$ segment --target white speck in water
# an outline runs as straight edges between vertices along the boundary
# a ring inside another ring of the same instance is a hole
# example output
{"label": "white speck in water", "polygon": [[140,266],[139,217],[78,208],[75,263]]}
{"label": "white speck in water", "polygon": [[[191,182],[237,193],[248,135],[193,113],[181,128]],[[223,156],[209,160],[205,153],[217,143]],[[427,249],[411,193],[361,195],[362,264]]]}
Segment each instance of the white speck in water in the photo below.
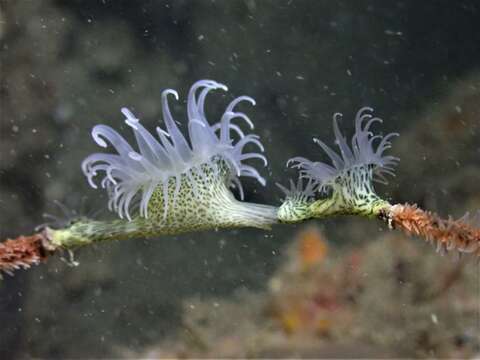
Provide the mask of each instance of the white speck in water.
{"label": "white speck in water", "polygon": [[13,125],[12,127],[12,131],[15,133],[17,133],[19,131],[19,127],[17,125]]}
{"label": "white speck in water", "polygon": [[346,72],[348,76],[352,76],[352,73],[350,69],[346,69],[348,70]]}
{"label": "white speck in water", "polygon": [[297,75],[296,78],[298,80],[304,80],[305,78],[301,75]]}
{"label": "white speck in water", "polygon": [[438,319],[436,315],[437,314],[432,313],[431,316],[432,323],[436,325],[438,324]]}
{"label": "white speck in water", "polygon": [[457,105],[456,107],[455,105],[455,108],[456,112],[460,114],[461,112],[462,114],[462,108],[461,107]]}
{"label": "white speck in water", "polygon": [[226,243],[225,239],[221,239],[219,242],[219,246],[222,250],[226,245]]}
{"label": "white speck in water", "polygon": [[403,32],[399,31],[395,31],[387,29],[384,33],[387,35],[392,36],[402,36],[403,34]]}
{"label": "white speck in water", "polygon": [[199,35],[197,39],[200,41],[201,41],[205,38],[204,35]]}

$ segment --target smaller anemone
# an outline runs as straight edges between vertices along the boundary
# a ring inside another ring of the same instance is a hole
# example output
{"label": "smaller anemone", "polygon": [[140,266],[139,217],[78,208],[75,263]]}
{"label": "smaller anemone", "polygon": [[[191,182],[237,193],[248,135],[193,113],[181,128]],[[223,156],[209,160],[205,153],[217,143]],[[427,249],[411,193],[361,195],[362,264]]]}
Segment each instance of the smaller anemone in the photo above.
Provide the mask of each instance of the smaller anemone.
{"label": "smaller anemone", "polygon": [[310,179],[305,182],[300,176],[296,183],[290,179],[288,188],[278,183],[276,184],[280,189],[284,193],[285,197],[277,213],[278,220],[284,223],[293,223],[305,220],[311,217],[309,211],[309,206],[315,199],[315,182]]}
{"label": "smaller anemone", "polygon": [[326,190],[338,176],[353,168],[366,167],[373,169],[374,180],[378,182],[386,183],[385,175],[389,175],[394,176],[394,167],[399,160],[396,156],[384,155],[384,152],[391,147],[391,138],[400,135],[397,133],[391,133],[385,136],[375,135],[370,131],[370,127],[376,122],[383,123],[382,119],[372,116],[373,109],[368,107],[363,107],[357,112],[355,120],[355,132],[352,138],[350,147],[340,130],[338,124],[338,118],[342,116],[340,113],[335,113],[333,117],[333,122],[335,141],[340,150],[340,155],[333,150],[322,141],[315,138],[314,142],[318,144],[330,158],[331,164],[320,162],[314,162],[302,157],[295,157],[289,160],[286,164],[300,169],[300,177],[314,181],[317,188],[321,192]]}
{"label": "smaller anemone", "polygon": [[[109,209],[116,211],[121,218],[125,216],[131,221],[130,208],[139,202],[139,215],[148,218],[148,204],[154,192],[160,191],[163,197],[164,209],[165,218],[169,201],[169,194],[173,193],[174,205],[182,186],[188,186],[198,198],[200,184],[198,178],[208,181],[206,172],[218,174],[221,166],[226,166],[228,170],[226,176],[227,184],[238,189],[243,200],[243,191],[239,176],[253,177],[264,186],[266,181],[254,167],[244,163],[250,159],[261,159],[267,166],[267,160],[264,155],[256,152],[244,153],[245,145],[250,144],[256,145],[262,153],[264,149],[257,135],[244,133],[234,120],[241,119],[253,130],[253,122],[243,113],[235,110],[236,105],[243,101],[256,105],[252,97],[242,96],[235,98],[226,108],[220,120],[211,125],[206,118],[204,107],[207,94],[214,89],[228,90],[226,86],[211,80],[200,80],[193,84],[189,91],[187,101],[188,129],[188,137],[184,136],[178,127],[169,109],[168,96],[172,95],[178,101],[178,93],[171,89],[164,90],[161,97],[163,116],[166,130],[156,127],[158,139],[146,129],[129,109],[125,108],[121,110],[125,118],[125,122],[134,132],[137,147],[133,147],[115,130],[105,125],[96,125],[92,131],[92,137],[99,146],[107,148],[109,142],[118,154],[96,153],[89,156],[82,162],[82,169],[92,188],[98,188],[94,180],[98,173],[104,173],[100,185],[107,190],[109,197]],[[170,185],[174,184],[171,192]]]}
{"label": "smaller anemone", "polygon": [[291,178],[289,181],[290,188],[285,187],[279,183],[276,183],[277,187],[285,194],[284,202],[287,201],[308,202],[315,198],[315,185],[313,180],[308,180],[305,185],[302,177],[299,177],[296,184]]}

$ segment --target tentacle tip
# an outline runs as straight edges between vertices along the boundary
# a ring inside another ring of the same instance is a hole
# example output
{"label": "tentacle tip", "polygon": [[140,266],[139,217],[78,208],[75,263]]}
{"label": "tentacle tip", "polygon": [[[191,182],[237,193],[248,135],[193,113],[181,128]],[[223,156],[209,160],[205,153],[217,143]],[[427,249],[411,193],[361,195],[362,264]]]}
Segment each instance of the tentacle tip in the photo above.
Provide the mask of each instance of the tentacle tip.
{"label": "tentacle tip", "polygon": [[131,150],[128,154],[129,158],[133,159],[131,160],[140,161],[142,159],[142,155],[139,154],[139,153],[132,151]]}
{"label": "tentacle tip", "polygon": [[136,118],[130,110],[126,107],[122,107],[121,109],[121,113],[129,120],[133,122],[139,122],[139,119]]}
{"label": "tentacle tip", "polygon": [[97,126],[94,126],[91,132],[91,135],[94,140],[96,144],[104,148],[107,148],[108,146],[108,145],[101,137],[99,133],[99,125],[95,125]]}

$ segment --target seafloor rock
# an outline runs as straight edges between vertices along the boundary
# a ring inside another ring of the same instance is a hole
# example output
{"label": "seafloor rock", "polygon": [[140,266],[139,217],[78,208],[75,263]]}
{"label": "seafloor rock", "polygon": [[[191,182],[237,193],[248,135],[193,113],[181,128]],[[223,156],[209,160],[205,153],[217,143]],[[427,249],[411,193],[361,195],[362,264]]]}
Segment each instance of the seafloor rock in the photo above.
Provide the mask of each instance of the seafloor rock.
{"label": "seafloor rock", "polygon": [[300,232],[290,246],[285,259],[271,279],[269,290],[265,292],[242,292],[229,299],[213,298],[195,298],[185,301],[182,324],[176,334],[139,354],[123,350],[119,354],[128,356],[181,358],[186,357],[271,357],[283,356],[303,358],[342,357],[432,357],[467,358],[475,355],[480,345],[478,329],[478,275],[474,262],[458,261],[439,256],[429,246],[395,233],[381,235],[361,245],[340,251],[328,249],[325,237],[317,230],[310,228]]}

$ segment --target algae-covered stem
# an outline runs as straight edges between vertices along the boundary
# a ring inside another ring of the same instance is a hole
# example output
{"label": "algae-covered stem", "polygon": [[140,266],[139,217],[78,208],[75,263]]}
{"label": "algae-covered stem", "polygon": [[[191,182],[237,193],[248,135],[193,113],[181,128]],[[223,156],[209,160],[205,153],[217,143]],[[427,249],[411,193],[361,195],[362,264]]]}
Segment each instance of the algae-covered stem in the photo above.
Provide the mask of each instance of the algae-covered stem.
{"label": "algae-covered stem", "polygon": [[[160,186],[153,192],[148,204],[148,217],[137,216],[130,220],[120,219],[110,221],[80,220],[63,229],[56,230],[47,228],[46,232],[51,243],[55,246],[68,249],[89,244],[95,242],[136,238],[147,238],[205,230],[249,227],[268,229],[277,222],[277,208],[273,206],[237,201],[227,186],[227,178],[228,172],[225,164],[216,163],[216,171],[205,165],[202,169],[204,176],[193,176],[197,188],[195,192],[189,185],[186,175],[182,176],[179,193],[174,198],[175,181],[171,178],[167,198],[163,194],[163,190]],[[164,201],[165,197],[170,202],[167,204],[168,212],[164,213]]]}
{"label": "algae-covered stem", "polygon": [[[313,190],[311,178],[304,189],[301,181],[295,186],[291,185],[291,189],[282,188],[286,195],[285,199],[278,211],[278,217],[280,222],[285,223],[295,223],[307,220],[313,218],[319,219],[342,215],[353,215],[371,218],[376,218],[384,209],[389,208],[391,204],[377,195],[372,185],[373,169],[371,165],[361,166],[359,165],[352,169],[340,172],[334,180],[329,184],[328,195]],[[319,195],[319,199],[314,198]]]}
{"label": "algae-covered stem", "polygon": [[[30,236],[21,236],[15,239],[10,239],[0,243],[0,279],[2,271],[11,274],[16,270],[22,268],[26,269],[39,264],[58,251],[71,250],[97,242],[104,242],[128,239],[156,237],[164,235],[170,235],[196,231],[226,228],[253,227],[268,230],[277,220],[277,208],[273,206],[237,201],[225,186],[222,191],[217,191],[215,197],[204,197],[209,201],[202,203],[198,198],[188,210],[177,208],[166,217],[157,218],[153,215],[148,219],[140,217],[134,217],[131,221],[120,219],[109,221],[103,221],[87,219],[80,219],[61,229],[55,229],[46,227],[40,232]],[[213,190],[215,186],[203,188]]]}

